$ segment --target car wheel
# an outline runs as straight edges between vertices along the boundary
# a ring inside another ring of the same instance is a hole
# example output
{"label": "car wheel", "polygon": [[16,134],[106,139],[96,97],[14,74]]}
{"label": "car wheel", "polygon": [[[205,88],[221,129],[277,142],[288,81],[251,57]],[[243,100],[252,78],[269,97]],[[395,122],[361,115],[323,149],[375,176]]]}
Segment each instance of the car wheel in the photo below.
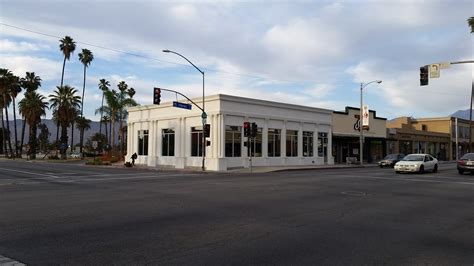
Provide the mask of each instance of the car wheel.
{"label": "car wheel", "polygon": [[396,174],[400,174],[400,171],[395,171]]}
{"label": "car wheel", "polygon": [[381,168],[383,168],[383,166],[381,165],[378,166]]}
{"label": "car wheel", "polygon": [[419,169],[419,173],[422,174],[424,173],[424,167],[422,164]]}
{"label": "car wheel", "polygon": [[458,173],[462,175],[464,172],[464,170],[460,169],[458,169]]}
{"label": "car wheel", "polygon": [[433,173],[437,173],[438,169],[438,165],[436,163],[433,170]]}

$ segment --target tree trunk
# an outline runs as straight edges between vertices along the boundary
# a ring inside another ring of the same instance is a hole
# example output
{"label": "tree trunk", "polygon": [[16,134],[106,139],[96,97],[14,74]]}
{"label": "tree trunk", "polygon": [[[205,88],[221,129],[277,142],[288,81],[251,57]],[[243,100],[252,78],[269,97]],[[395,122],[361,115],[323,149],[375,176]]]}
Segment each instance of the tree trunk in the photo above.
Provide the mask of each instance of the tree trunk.
{"label": "tree trunk", "polygon": [[[5,104],[5,111],[6,123],[8,134],[8,144],[10,152],[10,156],[11,155],[13,159],[14,157],[14,155],[11,143],[11,139],[10,137],[11,133],[9,125],[8,107]],[[4,101],[6,104],[6,97],[4,93]]]}
{"label": "tree trunk", "polygon": [[20,155],[22,155],[24,142],[24,138],[26,126],[26,120],[24,116],[23,119],[22,132],[21,136],[20,151]]}
{"label": "tree trunk", "polygon": [[36,159],[37,141],[37,135],[36,137],[37,131],[37,124],[35,123],[32,124],[34,125],[30,125],[29,144],[30,147],[28,152],[30,160],[31,159]]}
{"label": "tree trunk", "polygon": [[12,97],[13,109],[14,121],[15,139],[15,156],[18,157],[19,157],[18,144],[17,131],[16,114],[16,110],[15,97]]}
{"label": "tree trunk", "polygon": [[59,120],[56,125],[57,126],[56,137],[56,154],[57,156],[57,151],[59,148],[60,143],[59,140],[59,133],[60,129]]}
{"label": "tree trunk", "polygon": [[99,129],[99,133],[102,134],[102,127],[103,113],[103,109],[104,97],[104,93],[103,91],[102,100],[101,107],[100,118]]}
{"label": "tree trunk", "polygon": [[3,109],[2,107],[1,113],[2,129],[2,138],[3,152],[5,155],[5,157],[8,157],[7,147],[6,140],[6,135],[4,119],[3,113]]}
{"label": "tree trunk", "polygon": [[112,142],[112,151],[115,151],[115,118],[111,118],[111,127],[113,127],[113,129],[111,129],[111,133],[112,139],[111,144]]}
{"label": "tree trunk", "polygon": [[62,70],[61,82],[60,87],[64,86],[63,85],[64,73],[66,60],[66,56],[64,56],[64,58]]}
{"label": "tree trunk", "polygon": [[68,140],[67,131],[67,124],[63,125],[61,125],[61,138],[60,140],[62,148],[61,151],[61,159],[65,160],[66,158],[66,153]]}
{"label": "tree trunk", "polygon": [[72,122],[71,125],[71,153],[74,149],[74,122]]}
{"label": "tree trunk", "polygon": [[80,128],[79,131],[80,129],[80,153],[82,157],[83,147],[83,142],[84,132],[84,128]]}
{"label": "tree trunk", "polygon": [[104,121],[105,131],[105,139],[107,145],[109,142],[109,135],[108,130],[107,121]]}
{"label": "tree trunk", "polygon": [[81,117],[83,117],[83,108],[85,88],[86,76],[86,65],[84,65],[84,73],[83,78],[84,76],[83,83],[83,88],[81,102]]}
{"label": "tree trunk", "polygon": [[112,120],[110,120],[109,123],[109,145],[112,145],[112,130],[116,131],[115,130],[115,129],[116,128],[112,129]]}

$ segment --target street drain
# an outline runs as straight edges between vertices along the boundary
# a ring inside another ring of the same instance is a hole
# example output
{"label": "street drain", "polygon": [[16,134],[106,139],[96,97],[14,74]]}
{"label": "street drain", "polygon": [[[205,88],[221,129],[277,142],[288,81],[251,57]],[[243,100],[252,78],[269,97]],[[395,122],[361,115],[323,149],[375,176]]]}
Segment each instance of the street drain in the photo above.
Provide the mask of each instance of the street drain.
{"label": "street drain", "polygon": [[368,195],[367,193],[359,191],[343,191],[345,192],[341,192],[341,194],[352,196],[363,197]]}

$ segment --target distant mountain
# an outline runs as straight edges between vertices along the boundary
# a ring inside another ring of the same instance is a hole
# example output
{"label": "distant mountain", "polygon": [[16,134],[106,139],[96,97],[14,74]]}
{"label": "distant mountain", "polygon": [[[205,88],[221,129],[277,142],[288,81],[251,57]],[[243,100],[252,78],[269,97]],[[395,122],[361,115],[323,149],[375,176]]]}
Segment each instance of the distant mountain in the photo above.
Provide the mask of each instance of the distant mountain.
{"label": "distant mountain", "polygon": [[[52,142],[56,141],[56,134],[57,128],[55,123],[50,119],[42,119],[42,123],[46,124],[50,132],[49,141]],[[84,144],[87,140],[87,139],[99,131],[100,126],[98,121],[92,121],[90,124],[91,128],[84,132]],[[21,134],[22,130],[23,120],[17,119],[17,131],[18,141],[21,141]],[[80,135],[79,134],[79,130],[75,127],[74,134],[74,144],[78,144]],[[9,125],[10,127],[12,143],[14,142],[14,122],[10,121]],[[29,138],[29,127],[26,123],[25,132],[25,138],[24,143],[28,143]],[[116,122],[116,143],[118,143],[118,129],[120,123]],[[71,140],[71,129],[69,126],[68,131],[68,144]],[[105,127],[104,129],[105,124],[102,124],[102,132],[105,136]],[[39,135],[40,131],[38,128],[37,134]],[[61,133],[59,132],[59,138]],[[107,130],[109,131],[109,127]],[[1,130],[1,123],[0,128]]]}
{"label": "distant mountain", "polygon": [[[459,118],[469,120],[469,109],[465,110],[459,110],[452,114],[452,115],[450,116]],[[472,114],[473,119],[474,121],[474,110]]]}

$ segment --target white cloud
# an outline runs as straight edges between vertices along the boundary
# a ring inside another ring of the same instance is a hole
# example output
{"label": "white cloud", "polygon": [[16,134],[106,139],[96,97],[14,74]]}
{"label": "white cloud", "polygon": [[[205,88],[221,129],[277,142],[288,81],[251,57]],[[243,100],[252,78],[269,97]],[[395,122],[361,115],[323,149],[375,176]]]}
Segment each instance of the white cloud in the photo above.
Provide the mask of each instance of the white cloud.
{"label": "white cloud", "polygon": [[52,80],[57,80],[61,75],[61,62],[51,60],[46,58],[30,56],[21,56],[9,54],[0,54],[1,55],[4,66],[13,72],[17,76],[23,77],[27,71],[30,72],[35,72],[36,75],[40,76],[43,81]]}
{"label": "white cloud", "polygon": [[23,41],[18,42],[12,41],[8,39],[0,39],[0,52],[2,53],[6,53],[31,52],[50,49],[48,45],[29,42]]}

